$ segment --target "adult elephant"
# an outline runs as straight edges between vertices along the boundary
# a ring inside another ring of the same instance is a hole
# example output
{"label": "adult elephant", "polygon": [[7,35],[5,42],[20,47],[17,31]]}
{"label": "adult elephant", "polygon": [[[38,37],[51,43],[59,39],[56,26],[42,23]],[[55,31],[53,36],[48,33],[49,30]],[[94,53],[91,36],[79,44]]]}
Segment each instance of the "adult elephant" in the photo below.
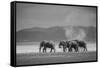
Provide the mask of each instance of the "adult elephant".
{"label": "adult elephant", "polygon": [[87,51],[87,47],[85,42],[83,41],[77,40],[73,40],[76,41],[78,43],[78,47],[83,48],[83,51]]}
{"label": "adult elephant", "polygon": [[52,49],[50,51],[51,53],[53,49],[55,53],[55,47],[53,43],[46,41],[42,41],[40,44],[39,52],[41,52],[41,48],[42,48],[42,51],[45,52],[46,52],[47,48],[48,48]]}
{"label": "adult elephant", "polygon": [[80,51],[79,50],[78,47],[78,43],[76,41],[72,40],[73,41],[69,41],[69,52],[72,52],[74,48],[75,53],[76,52]]}

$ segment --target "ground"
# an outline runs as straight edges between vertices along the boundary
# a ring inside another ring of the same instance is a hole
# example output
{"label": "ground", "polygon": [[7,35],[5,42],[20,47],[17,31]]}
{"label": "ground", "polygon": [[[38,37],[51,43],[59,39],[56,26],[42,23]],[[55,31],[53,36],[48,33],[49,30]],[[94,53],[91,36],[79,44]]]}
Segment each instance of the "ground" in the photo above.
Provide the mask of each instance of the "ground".
{"label": "ground", "polygon": [[74,62],[89,61],[95,61],[96,59],[96,51],[91,51],[89,52],[77,52],[67,53],[69,52],[65,53],[61,52],[51,53],[17,53],[17,55],[16,60],[17,58],[16,62],[17,60],[17,65],[30,65],[34,64],[32,65],[36,64],[40,64],[53,63],[57,63],[70,62]]}

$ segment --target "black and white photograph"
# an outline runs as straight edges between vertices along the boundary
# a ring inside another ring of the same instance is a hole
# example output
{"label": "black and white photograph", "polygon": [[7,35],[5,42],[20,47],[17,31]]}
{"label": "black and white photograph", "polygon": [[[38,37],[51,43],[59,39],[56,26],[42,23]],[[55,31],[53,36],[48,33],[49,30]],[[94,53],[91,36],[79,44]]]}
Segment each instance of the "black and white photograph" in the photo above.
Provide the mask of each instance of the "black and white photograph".
{"label": "black and white photograph", "polygon": [[30,65],[47,64],[66,63],[80,62],[97,61],[97,7],[95,6],[88,6],[70,5],[66,5],[50,4],[32,3],[16,3],[16,43],[16,65]]}

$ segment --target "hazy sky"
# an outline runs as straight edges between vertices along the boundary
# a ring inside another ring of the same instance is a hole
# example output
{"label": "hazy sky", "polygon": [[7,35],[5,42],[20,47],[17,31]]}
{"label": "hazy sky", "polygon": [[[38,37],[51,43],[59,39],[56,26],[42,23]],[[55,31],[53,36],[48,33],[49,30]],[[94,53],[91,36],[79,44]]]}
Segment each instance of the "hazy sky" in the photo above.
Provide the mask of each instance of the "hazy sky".
{"label": "hazy sky", "polygon": [[70,26],[68,25],[75,26],[96,26],[96,8],[94,7],[85,7],[69,6],[65,6],[47,5],[37,4],[33,4],[17,3],[17,31],[28,28],[37,27],[41,27],[46,28],[54,26]]}

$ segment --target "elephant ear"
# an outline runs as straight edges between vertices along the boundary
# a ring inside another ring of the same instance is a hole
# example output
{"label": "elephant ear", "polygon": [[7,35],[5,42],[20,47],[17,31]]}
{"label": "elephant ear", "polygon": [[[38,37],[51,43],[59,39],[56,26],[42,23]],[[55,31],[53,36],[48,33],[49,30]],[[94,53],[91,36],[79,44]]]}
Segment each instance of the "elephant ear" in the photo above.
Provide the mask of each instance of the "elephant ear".
{"label": "elephant ear", "polygon": [[73,44],[71,43],[73,42],[69,41],[69,45]]}

